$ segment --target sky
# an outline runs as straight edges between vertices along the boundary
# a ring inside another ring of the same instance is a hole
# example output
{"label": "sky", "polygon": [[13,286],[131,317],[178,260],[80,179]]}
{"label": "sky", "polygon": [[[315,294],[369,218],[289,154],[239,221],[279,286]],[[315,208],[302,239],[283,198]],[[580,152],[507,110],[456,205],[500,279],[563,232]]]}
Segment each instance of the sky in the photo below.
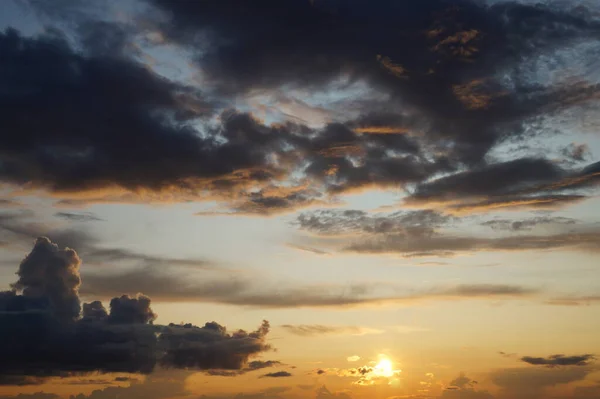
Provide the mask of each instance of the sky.
{"label": "sky", "polygon": [[595,0],[205,0],[3,0],[0,9],[0,399],[600,399],[600,318],[600,212],[600,4]]}

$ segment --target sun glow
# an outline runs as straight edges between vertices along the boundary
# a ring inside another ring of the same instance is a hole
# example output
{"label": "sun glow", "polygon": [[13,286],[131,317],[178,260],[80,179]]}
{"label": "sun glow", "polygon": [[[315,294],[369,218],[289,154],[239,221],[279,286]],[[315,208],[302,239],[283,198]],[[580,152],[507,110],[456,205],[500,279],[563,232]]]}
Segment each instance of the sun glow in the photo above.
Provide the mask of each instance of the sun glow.
{"label": "sun glow", "polygon": [[386,358],[382,358],[379,362],[374,368],[373,373],[374,375],[384,377],[390,377],[394,376],[396,371],[393,368],[392,361]]}

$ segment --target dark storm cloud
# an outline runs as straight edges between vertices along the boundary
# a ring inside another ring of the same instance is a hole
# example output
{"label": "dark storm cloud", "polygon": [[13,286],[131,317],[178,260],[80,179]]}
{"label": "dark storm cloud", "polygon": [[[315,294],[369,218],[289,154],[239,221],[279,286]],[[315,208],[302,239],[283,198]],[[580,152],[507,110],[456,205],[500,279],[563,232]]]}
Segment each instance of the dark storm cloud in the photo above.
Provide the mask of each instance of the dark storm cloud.
{"label": "dark storm cloud", "polygon": [[478,209],[487,210],[497,207],[539,206],[552,205],[562,202],[571,202],[582,198],[574,194],[574,190],[596,187],[600,179],[600,167],[595,163],[578,170],[563,169],[559,165],[543,159],[529,158],[518,159],[518,160],[488,165],[434,180],[418,186],[414,193],[407,198],[406,203],[411,204],[440,204],[448,203],[448,210]]}
{"label": "dark storm cloud", "polygon": [[278,372],[268,373],[261,376],[260,378],[274,378],[291,377],[292,375],[292,374],[286,371],[280,371]]}
{"label": "dark storm cloud", "polygon": [[110,302],[110,313],[107,320],[111,323],[120,324],[151,324],[155,320],[157,316],[150,307],[151,301],[149,297],[142,295],[132,298],[127,295],[123,295],[120,297],[113,298]]}
{"label": "dark storm cloud", "polygon": [[75,251],[68,248],[61,250],[47,238],[39,238],[31,251],[22,261],[17,272],[19,279],[10,286],[15,290],[22,291],[22,299],[48,301],[54,315],[60,320],[74,320],[78,317],[81,310],[78,291],[81,284],[79,269],[81,260]]}
{"label": "dark storm cloud", "polygon": [[[4,90],[0,95],[6,129],[0,152],[0,179],[12,184],[49,190],[66,197],[67,202],[100,200],[105,197],[123,201],[144,198],[163,200],[213,199],[227,196],[230,208],[239,213],[267,214],[287,211],[312,204],[323,195],[318,190],[305,188],[306,183],[281,184],[289,180],[292,172],[303,172],[312,180],[319,182],[325,191],[337,192],[368,184],[397,184],[421,180],[440,167],[416,157],[414,144],[408,139],[384,140],[357,133],[342,124],[332,124],[316,130],[298,124],[266,125],[250,115],[232,110],[222,112],[216,125],[207,125],[204,118],[212,115],[198,90],[166,79],[132,58],[117,52],[109,56],[92,45],[100,42],[101,38],[81,42],[85,53],[77,53],[58,32],[27,39],[13,29],[0,34],[0,49],[6,56],[2,59]],[[347,157],[353,154],[363,154],[361,165],[354,165]],[[386,154],[387,149],[396,151],[399,155]],[[87,190],[87,197],[76,194]]]}
{"label": "dark storm cloud", "polygon": [[[52,191],[68,203],[84,204],[95,201],[173,201],[226,198],[228,213],[270,215],[316,204],[338,194],[371,187],[404,188],[419,184],[416,196],[434,200],[436,188],[423,181],[474,166],[474,172],[499,169],[485,157],[497,144],[534,134],[531,121],[598,98],[598,87],[586,81],[566,86],[532,83],[525,62],[542,55],[552,59],[555,50],[600,37],[600,23],[584,8],[502,3],[487,7],[483,2],[432,0],[417,2],[382,1],[366,5],[356,1],[272,1],[174,2],[157,0],[149,1],[172,18],[166,24],[152,12],[141,17],[145,23],[127,25],[100,18],[103,7],[65,1],[50,8],[42,1],[31,4],[51,21],[71,26],[78,51],[55,29],[35,38],[24,38],[11,29],[0,36],[0,49],[3,53],[0,102],[6,127],[0,152],[0,179],[15,185]],[[375,102],[363,101],[358,114],[317,129],[294,123],[267,125],[247,114],[227,109],[234,96],[258,89],[266,92],[298,88],[327,92],[342,75],[349,86],[361,82],[384,97]],[[210,99],[196,88],[168,80],[140,63],[139,43],[149,28],[159,29],[166,39],[196,53]],[[499,173],[510,182],[510,174],[522,175],[526,183],[554,183],[551,166],[528,158]],[[546,189],[528,192],[531,197],[549,196]],[[571,192],[584,188],[579,180],[570,186]],[[481,187],[495,196],[497,187]],[[219,121],[204,122],[220,113]],[[570,159],[582,151],[573,149]],[[494,196],[495,203],[508,200]]]}
{"label": "dark storm cloud", "polygon": [[[426,256],[450,256],[455,253],[481,251],[517,251],[555,249],[590,251],[596,251],[600,242],[600,231],[595,228],[587,229],[581,228],[558,232],[550,235],[535,234],[493,237],[473,236],[452,232],[447,229],[454,222],[459,222],[461,219],[441,214],[431,210],[373,214],[357,210],[333,210],[332,209],[301,213],[294,222],[299,228],[319,236],[324,245],[336,245],[338,250],[362,253],[397,253],[407,257]],[[538,224],[576,225],[573,219],[554,217],[539,217],[521,221],[494,220],[483,223],[496,228],[512,230],[527,230]],[[334,244],[328,244],[328,240],[334,239]]]}
{"label": "dark storm cloud", "polygon": [[123,56],[106,56],[91,48],[86,55],[75,52],[59,33],[47,34],[33,38],[25,38],[12,29],[0,34],[0,48],[3,54],[1,79],[5,88],[0,95],[5,126],[0,154],[0,179],[10,183],[61,192],[76,192],[90,190],[121,190],[151,193],[169,189],[173,192],[199,198],[205,191],[222,190],[251,182],[268,180],[278,170],[268,171],[267,154],[279,148],[286,136],[277,129],[264,126],[247,115],[233,112],[222,116],[222,125],[215,130],[199,131],[190,124],[204,116],[205,106],[198,90],[168,80],[154,73],[146,66]]}
{"label": "dark storm cloud", "polygon": [[160,364],[164,367],[170,367],[201,370],[219,369],[228,370],[239,370],[245,366],[249,357],[271,349],[269,345],[265,343],[265,338],[270,329],[269,323],[265,321],[256,331],[250,332],[238,330],[228,334],[225,327],[213,322],[207,323],[202,328],[190,324],[180,325],[170,324],[166,330],[159,336],[159,343],[167,348],[164,355],[160,360]]}
{"label": "dark storm cloud", "polygon": [[151,324],[157,315],[152,311],[150,298],[139,293],[135,298],[124,295],[111,299],[108,313],[100,302],[84,303],[82,315],[78,289],[81,283],[79,271],[80,260],[74,249],[62,249],[42,236],[19,266],[17,282],[12,285],[13,290],[0,293],[0,384],[17,385],[39,384],[47,377],[116,372],[151,373],[157,365],[172,368],[186,368],[203,370],[218,369],[240,370],[246,367],[261,367],[264,363],[247,365],[250,358],[270,349],[265,339],[270,327],[266,321],[254,332],[240,330],[229,332],[225,327],[213,322],[197,327],[190,324],[162,326]]}
{"label": "dark storm cloud", "polygon": [[[554,51],[577,41],[598,39],[600,32],[600,25],[587,10],[523,4],[511,2],[487,6],[484,2],[432,0],[409,2],[380,1],[367,4],[356,1],[293,1],[284,3],[272,0],[265,0],[249,3],[238,0],[218,2],[176,2],[153,0],[173,19],[162,28],[169,39],[198,49],[197,63],[222,93],[243,93],[255,89],[298,88],[321,90],[338,77],[346,77],[350,83],[363,80],[404,106],[420,122],[406,126],[411,129],[422,128],[435,137],[443,137],[451,142],[451,154],[468,163],[480,162],[489,149],[502,140],[523,134],[522,124],[525,119],[595,97],[598,90],[594,86],[560,88],[540,86],[527,81],[521,62],[542,54],[552,57]],[[503,73],[512,83],[507,86],[494,78]]]}
{"label": "dark storm cloud", "polygon": [[565,366],[585,366],[589,365],[591,361],[595,359],[594,355],[590,354],[567,356],[561,354],[544,357],[539,357],[525,356],[521,358],[521,361],[533,365],[542,365],[550,367]]}

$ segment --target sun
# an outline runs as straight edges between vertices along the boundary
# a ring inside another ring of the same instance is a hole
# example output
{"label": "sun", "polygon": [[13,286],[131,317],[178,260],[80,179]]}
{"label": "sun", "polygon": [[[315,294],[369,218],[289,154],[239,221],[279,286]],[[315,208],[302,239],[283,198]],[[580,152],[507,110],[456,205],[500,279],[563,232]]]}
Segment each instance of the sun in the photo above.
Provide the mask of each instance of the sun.
{"label": "sun", "polygon": [[394,376],[395,372],[391,360],[387,359],[388,358],[384,358],[379,361],[379,363],[374,367],[373,374],[375,375],[383,377],[390,377]]}

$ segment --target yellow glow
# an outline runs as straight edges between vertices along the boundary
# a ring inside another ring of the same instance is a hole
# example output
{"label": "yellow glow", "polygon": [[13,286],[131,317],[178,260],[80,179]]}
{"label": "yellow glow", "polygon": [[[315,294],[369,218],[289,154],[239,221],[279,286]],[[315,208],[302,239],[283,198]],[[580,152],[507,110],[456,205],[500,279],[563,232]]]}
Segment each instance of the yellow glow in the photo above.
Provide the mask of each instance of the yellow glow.
{"label": "yellow glow", "polygon": [[385,359],[381,359],[374,369],[373,374],[377,376],[386,377],[390,377],[394,376],[395,372],[393,368],[392,362],[388,359],[384,358]]}

